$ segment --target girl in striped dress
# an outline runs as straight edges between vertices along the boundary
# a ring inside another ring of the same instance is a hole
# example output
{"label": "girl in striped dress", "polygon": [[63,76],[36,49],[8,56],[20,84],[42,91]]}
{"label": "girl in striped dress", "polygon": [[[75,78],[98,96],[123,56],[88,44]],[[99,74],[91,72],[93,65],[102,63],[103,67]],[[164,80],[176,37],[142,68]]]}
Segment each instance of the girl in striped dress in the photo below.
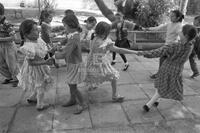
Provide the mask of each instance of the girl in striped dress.
{"label": "girl in striped dress", "polygon": [[154,85],[157,90],[156,91],[154,95],[150,100],[148,103],[143,106],[143,109],[148,112],[150,109],[152,105],[157,106],[160,104],[156,101],[160,98],[165,98],[169,99],[178,100],[179,101],[183,99],[183,91],[182,76],[182,72],[184,67],[184,63],[188,60],[190,54],[191,54],[193,47],[193,40],[196,36],[197,35],[197,31],[195,27],[191,25],[187,25],[183,26],[182,31],[180,34],[180,41],[177,43],[173,43],[169,45],[166,45],[162,47],[155,50],[139,52],[136,54],[142,56],[149,58],[155,58],[159,57],[166,56],[166,58],[159,68],[157,77],[156,77]]}
{"label": "girl in striped dress", "polygon": [[65,104],[62,106],[66,107],[74,105],[77,103],[79,103],[78,107],[77,105],[77,110],[73,113],[76,114],[80,114],[83,110],[87,109],[87,105],[84,103],[82,95],[80,91],[78,90],[77,85],[83,81],[85,77],[84,69],[84,65],[82,61],[81,47],[80,42],[80,33],[82,30],[80,27],[77,17],[75,15],[71,14],[64,17],[62,21],[64,25],[66,32],[68,40],[64,47],[59,51],[55,53],[55,58],[58,59],[65,59],[66,65],[66,80],[69,86],[71,96],[69,101]]}

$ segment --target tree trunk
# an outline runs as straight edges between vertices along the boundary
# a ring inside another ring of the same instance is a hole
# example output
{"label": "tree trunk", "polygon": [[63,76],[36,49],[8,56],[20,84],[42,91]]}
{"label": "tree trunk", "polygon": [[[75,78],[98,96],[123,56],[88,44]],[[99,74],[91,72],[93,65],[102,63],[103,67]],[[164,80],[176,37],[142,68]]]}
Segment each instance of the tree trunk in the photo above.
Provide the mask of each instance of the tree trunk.
{"label": "tree trunk", "polygon": [[116,20],[114,14],[106,5],[103,0],[95,0],[96,3],[98,7],[102,13],[106,18],[112,22],[114,22]]}
{"label": "tree trunk", "polygon": [[181,0],[179,7],[180,10],[185,16],[187,12],[187,8],[188,2],[189,0]]}

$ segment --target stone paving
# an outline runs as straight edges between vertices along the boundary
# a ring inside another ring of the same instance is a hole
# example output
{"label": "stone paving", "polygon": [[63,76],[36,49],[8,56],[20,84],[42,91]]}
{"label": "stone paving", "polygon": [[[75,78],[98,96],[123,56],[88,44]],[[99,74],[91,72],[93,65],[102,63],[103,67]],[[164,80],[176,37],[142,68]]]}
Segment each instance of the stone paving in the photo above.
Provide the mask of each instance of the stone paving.
{"label": "stone paving", "polygon": [[[158,107],[156,108],[152,108],[150,112],[147,113],[143,112],[142,107],[154,93],[153,81],[148,76],[157,71],[158,67],[158,59],[147,59],[142,57],[138,57],[134,55],[128,55],[128,59],[131,67],[125,72],[121,71],[123,65],[120,57],[117,55],[118,62],[115,66],[120,72],[120,78],[118,81],[118,92],[126,97],[125,101],[122,103],[111,103],[111,87],[109,83],[105,83],[99,86],[96,90],[88,91],[84,84],[79,85],[80,90],[83,92],[85,98],[90,108],[79,115],[74,115],[75,106],[67,108],[60,106],[69,99],[69,89],[65,81],[65,71],[64,66],[58,69],[52,68],[52,74],[54,77],[55,83],[55,87],[48,92],[44,98],[53,105],[49,109],[41,112],[36,111],[35,106],[29,105],[25,102],[29,92],[24,92],[20,87],[12,88],[11,85],[0,85],[0,133],[200,133],[200,76],[195,79],[190,79],[191,72],[188,61],[183,72],[184,88],[184,100],[181,102],[170,100],[162,99]],[[3,81],[3,77],[0,77],[0,81]],[[200,69],[200,62],[197,61],[199,67]]]}

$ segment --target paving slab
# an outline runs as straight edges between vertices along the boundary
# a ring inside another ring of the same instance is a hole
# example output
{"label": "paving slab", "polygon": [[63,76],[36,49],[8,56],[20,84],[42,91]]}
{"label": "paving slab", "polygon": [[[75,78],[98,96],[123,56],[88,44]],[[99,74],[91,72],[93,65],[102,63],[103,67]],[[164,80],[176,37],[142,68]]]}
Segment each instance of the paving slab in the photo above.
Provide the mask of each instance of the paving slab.
{"label": "paving slab", "polygon": [[156,70],[157,71],[159,67],[159,63],[157,62],[141,62],[141,67],[142,65],[145,69],[146,70]]}
{"label": "paving slab", "polygon": [[172,130],[170,126],[165,126],[165,124],[163,124],[163,121],[159,121],[154,123],[138,124],[134,124],[133,127],[135,132],[138,133],[175,133],[177,132],[172,132]]}
{"label": "paving slab", "polygon": [[126,127],[126,126],[124,127],[115,127],[103,128],[99,128],[85,129],[69,130],[56,130],[48,132],[49,133],[135,133],[133,129],[130,127]]}
{"label": "paving slab", "polygon": [[187,98],[186,96],[182,102],[184,106],[185,105],[188,110],[194,114],[192,115],[196,115],[194,116],[200,118],[200,96],[188,96]]}
{"label": "paving slab", "polygon": [[149,78],[150,74],[146,69],[145,71],[135,72],[136,71],[131,71],[130,74],[132,78],[133,78],[135,82],[139,84],[143,84],[144,82],[144,84],[148,83],[152,83],[152,80]]}
{"label": "paving slab", "polygon": [[123,111],[120,104],[116,103],[99,103],[97,104],[91,104],[90,107],[90,112],[92,123],[94,127],[104,127],[121,126],[125,126],[129,124]]}
{"label": "paving slab", "polygon": [[192,113],[180,102],[172,100],[162,99],[159,100],[160,103],[158,107],[157,107],[159,111],[164,117],[167,120],[181,119],[185,119],[192,118],[194,117]]}
{"label": "paving slab", "polygon": [[[99,86],[98,87],[98,88],[94,90],[90,91],[88,91],[88,97],[89,101],[91,104],[94,103],[109,102],[111,102],[112,98],[112,89],[110,84],[104,84]],[[118,85],[117,87],[119,87]]]}
{"label": "paving slab", "polygon": [[125,96],[125,100],[133,100],[142,99],[146,99],[148,98],[138,85],[134,84],[136,85],[129,84],[125,84],[127,85],[122,85],[118,86],[118,91],[120,95]]}
{"label": "paving slab", "polygon": [[4,108],[0,107],[0,131],[1,133],[5,133],[8,129],[8,126],[11,121],[15,111],[15,108]]}
{"label": "paving slab", "polygon": [[120,77],[117,81],[118,86],[120,84],[132,84],[137,83],[135,81],[128,72],[120,72]]}
{"label": "paving slab", "polygon": [[92,126],[88,110],[87,110],[83,112],[79,115],[75,115],[72,113],[76,110],[76,106],[70,107],[61,107],[59,106],[55,108],[54,113],[53,125],[53,129],[57,130],[72,129],[90,128],[92,127]]}
{"label": "paving slab", "polygon": [[142,110],[143,105],[148,101],[146,100],[136,100],[138,101],[134,100],[136,101],[127,101],[123,103],[122,104],[125,111],[128,117],[128,118],[131,122],[131,124],[140,123],[144,123],[155,122],[163,120],[163,118],[156,108],[152,107],[150,111],[150,112],[147,113],[143,111],[143,108]]}
{"label": "paving slab", "polygon": [[130,71],[142,71],[146,70],[145,66],[143,65],[139,62],[129,62],[130,67],[127,69]]}
{"label": "paving slab", "polygon": [[8,88],[0,89],[0,107],[8,107],[13,106],[19,103],[23,90],[17,87],[18,88]]}
{"label": "paving slab", "polygon": [[16,133],[14,132],[20,133],[25,132],[23,133],[31,131],[36,133],[39,132],[47,131],[52,129],[52,125],[53,115],[52,110],[53,112],[53,108],[51,106],[49,109],[40,112],[36,110],[35,106],[31,106],[27,107],[20,107],[17,111],[15,118],[13,121],[13,124],[10,130],[10,132]]}

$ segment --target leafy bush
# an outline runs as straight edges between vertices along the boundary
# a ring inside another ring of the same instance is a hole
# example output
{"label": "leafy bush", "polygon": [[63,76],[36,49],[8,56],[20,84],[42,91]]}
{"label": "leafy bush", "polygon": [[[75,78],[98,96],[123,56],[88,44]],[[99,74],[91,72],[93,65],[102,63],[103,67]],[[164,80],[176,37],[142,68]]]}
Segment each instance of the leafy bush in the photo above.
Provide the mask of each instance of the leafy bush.
{"label": "leafy bush", "polygon": [[151,27],[159,25],[161,23],[163,23],[164,17],[170,13],[168,12],[176,6],[171,2],[168,0],[147,0],[149,1],[143,0],[137,0],[138,5],[137,7],[135,6],[136,15],[135,18],[136,23],[137,23],[143,26],[144,27]]}

